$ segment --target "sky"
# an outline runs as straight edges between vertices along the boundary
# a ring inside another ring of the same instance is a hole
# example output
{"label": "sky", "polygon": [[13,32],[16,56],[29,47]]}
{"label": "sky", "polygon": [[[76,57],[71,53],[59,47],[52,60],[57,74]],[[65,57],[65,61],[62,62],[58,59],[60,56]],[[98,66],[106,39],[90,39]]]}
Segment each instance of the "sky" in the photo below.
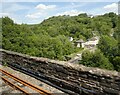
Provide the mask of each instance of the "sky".
{"label": "sky", "polygon": [[0,17],[4,17],[7,16],[11,18],[15,23],[22,24],[20,23],[29,24],[36,24],[41,23],[44,19],[48,19],[50,17],[54,16],[65,15],[76,16],[81,13],[86,13],[90,15],[101,15],[105,13],[111,12],[118,13],[118,4],[116,0],[111,0],[114,2],[109,2],[110,0],[107,2],[96,2],[93,0],[89,2],[83,1],[85,2],[77,1],[70,2],[66,1],[65,3],[65,0],[63,2],[62,0],[58,2],[52,1],[51,2],[44,0],[42,0],[42,2],[37,1],[33,0],[30,0],[30,2],[26,1],[25,3],[25,0],[23,1],[15,2],[15,0],[4,0],[6,1],[2,1],[1,4],[3,6],[0,6]]}

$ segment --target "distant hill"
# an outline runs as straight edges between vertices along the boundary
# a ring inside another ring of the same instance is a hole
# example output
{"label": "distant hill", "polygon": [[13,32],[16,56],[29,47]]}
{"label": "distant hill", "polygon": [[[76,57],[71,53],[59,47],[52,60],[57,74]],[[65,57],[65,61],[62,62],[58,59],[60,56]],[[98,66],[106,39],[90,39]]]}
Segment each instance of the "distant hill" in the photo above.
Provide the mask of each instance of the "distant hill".
{"label": "distant hill", "polygon": [[46,32],[51,36],[53,37],[56,36],[60,35],[71,36],[75,38],[80,38],[87,39],[92,37],[93,35],[93,31],[94,33],[100,35],[98,34],[110,35],[111,29],[113,28],[114,30],[117,26],[117,15],[113,13],[109,13],[99,16],[97,16],[92,18],[90,17],[86,14],[80,14],[77,16],[69,16],[63,15],[65,16],[56,16],[55,18],[55,16],[43,21],[43,22],[38,25],[35,25],[37,26],[33,28],[38,28],[38,30],[41,30]]}

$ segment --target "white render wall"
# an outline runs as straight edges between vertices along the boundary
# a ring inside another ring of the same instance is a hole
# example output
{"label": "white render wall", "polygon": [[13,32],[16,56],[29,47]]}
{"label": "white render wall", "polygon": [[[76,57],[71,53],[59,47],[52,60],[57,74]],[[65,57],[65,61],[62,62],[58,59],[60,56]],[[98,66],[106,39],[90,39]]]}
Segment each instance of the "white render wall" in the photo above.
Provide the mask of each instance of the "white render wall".
{"label": "white render wall", "polygon": [[86,47],[84,46],[92,45],[96,46],[98,44],[99,40],[99,38],[97,36],[95,41],[88,41],[84,43],[82,43],[82,48]]}

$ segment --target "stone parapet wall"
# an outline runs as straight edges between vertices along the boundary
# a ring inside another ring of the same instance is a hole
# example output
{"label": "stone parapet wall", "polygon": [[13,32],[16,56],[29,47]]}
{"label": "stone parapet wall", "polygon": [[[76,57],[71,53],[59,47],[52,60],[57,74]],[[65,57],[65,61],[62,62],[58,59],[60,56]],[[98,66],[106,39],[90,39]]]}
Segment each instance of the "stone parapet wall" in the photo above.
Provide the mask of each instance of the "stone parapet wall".
{"label": "stone parapet wall", "polygon": [[63,82],[68,82],[72,84],[76,91],[77,91],[78,88],[81,87],[98,92],[103,92],[103,93],[119,95],[120,91],[120,72],[115,71],[111,71],[97,68],[83,66],[83,65],[69,63],[69,62],[53,60],[47,58],[35,57],[30,56],[23,54],[18,53],[5,50],[1,49],[0,52],[0,53],[2,57],[1,61],[4,63],[7,62],[7,63],[16,64],[23,66],[25,68],[32,69],[30,70],[36,71],[42,74],[49,76],[53,78],[57,78],[57,79],[65,81]]}

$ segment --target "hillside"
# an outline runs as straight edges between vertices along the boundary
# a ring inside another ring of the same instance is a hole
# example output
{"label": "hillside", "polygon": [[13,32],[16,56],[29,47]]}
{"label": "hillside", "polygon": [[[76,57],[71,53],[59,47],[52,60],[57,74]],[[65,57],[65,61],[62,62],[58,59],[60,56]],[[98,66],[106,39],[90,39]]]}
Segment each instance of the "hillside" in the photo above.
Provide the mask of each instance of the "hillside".
{"label": "hillside", "polygon": [[[119,31],[117,27],[118,25],[118,15],[117,15],[113,13],[106,13],[106,14],[94,17],[89,17],[86,13],[84,14],[80,14],[77,16],[55,16],[45,20],[42,23],[34,25],[20,24],[22,25],[16,24],[8,17],[1,18],[2,20],[2,37],[3,35],[2,44],[2,48],[4,49],[22,53],[34,56],[42,57],[46,57],[52,59],[63,60],[67,60],[66,56],[79,51],[82,48],[77,48],[73,43],[77,40],[82,39],[86,41],[96,35],[100,37],[100,41],[97,47],[101,50],[95,54],[98,55],[101,53],[99,58],[99,56],[93,57],[91,56],[95,55],[93,54],[88,58],[87,59],[87,63],[85,62],[86,58],[87,57],[83,57],[82,64],[89,66],[98,67],[102,68],[120,70],[120,55],[119,50],[118,35]],[[74,39],[71,43],[69,40],[69,37],[73,37]],[[99,61],[97,62],[93,60],[100,59],[100,58],[104,61],[101,62]],[[103,66],[97,64],[102,64],[103,62]],[[96,65],[91,64],[94,62]],[[106,66],[107,63],[107,68]]]}

